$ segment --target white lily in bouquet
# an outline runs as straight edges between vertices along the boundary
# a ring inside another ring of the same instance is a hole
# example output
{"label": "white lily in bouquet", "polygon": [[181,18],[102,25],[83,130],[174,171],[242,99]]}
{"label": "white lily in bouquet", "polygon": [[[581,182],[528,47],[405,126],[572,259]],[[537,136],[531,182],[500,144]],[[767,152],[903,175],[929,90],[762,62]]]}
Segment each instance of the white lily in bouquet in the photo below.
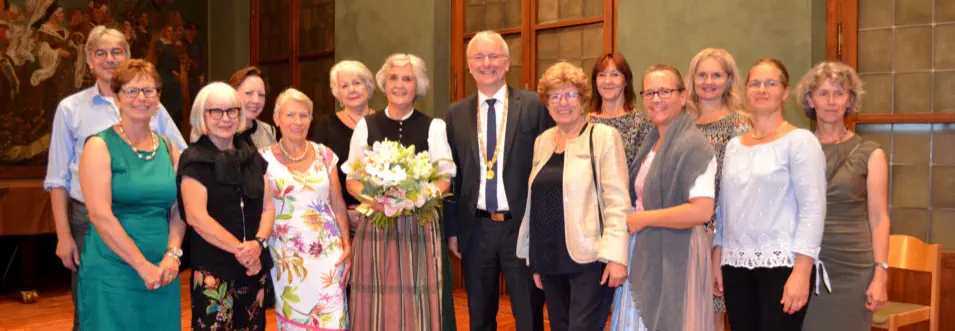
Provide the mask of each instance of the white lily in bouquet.
{"label": "white lily in bouquet", "polygon": [[441,192],[435,183],[445,177],[438,173],[437,163],[450,160],[441,159],[433,160],[427,150],[416,154],[414,146],[405,147],[398,142],[387,140],[375,142],[371,147],[362,151],[363,157],[342,165],[349,168],[352,176],[357,178],[363,185],[361,195],[362,201],[372,201],[382,205],[383,212],[376,211],[372,206],[364,202],[356,210],[371,218],[372,223],[381,228],[389,226],[402,216],[416,216],[421,225],[435,221],[443,199],[446,195]]}

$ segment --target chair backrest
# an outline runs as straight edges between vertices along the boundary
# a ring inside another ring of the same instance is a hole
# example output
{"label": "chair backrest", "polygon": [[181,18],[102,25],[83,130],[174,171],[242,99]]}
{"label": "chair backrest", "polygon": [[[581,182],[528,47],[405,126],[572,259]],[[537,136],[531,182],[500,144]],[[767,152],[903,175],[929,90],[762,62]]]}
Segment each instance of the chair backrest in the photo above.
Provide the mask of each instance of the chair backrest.
{"label": "chair backrest", "polygon": [[940,262],[941,246],[937,244],[928,244],[914,237],[905,235],[890,235],[888,263],[890,267],[894,268],[931,273],[930,302],[930,331],[937,331],[939,322]]}
{"label": "chair backrest", "polygon": [[936,244],[928,244],[914,237],[905,235],[891,235],[890,238],[888,262],[889,266],[894,268],[931,273],[937,272],[939,268],[940,249],[940,245]]}

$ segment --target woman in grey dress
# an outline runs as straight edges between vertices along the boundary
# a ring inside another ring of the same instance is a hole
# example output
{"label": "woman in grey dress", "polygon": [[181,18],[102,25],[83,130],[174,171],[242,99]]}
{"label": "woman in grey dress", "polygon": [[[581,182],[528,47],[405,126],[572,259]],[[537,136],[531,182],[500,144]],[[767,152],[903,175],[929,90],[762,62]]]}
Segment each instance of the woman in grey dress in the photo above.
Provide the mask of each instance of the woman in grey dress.
{"label": "woman in grey dress", "polygon": [[609,52],[602,55],[596,62],[591,74],[591,89],[599,93],[599,97],[592,98],[590,105],[590,122],[603,124],[613,127],[618,131],[622,138],[628,167],[632,165],[635,160],[637,149],[651,127],[645,112],[636,111],[634,103],[636,98],[633,85],[633,76],[629,66],[623,55],[617,52]]}
{"label": "woman in grey dress", "polygon": [[811,69],[799,83],[796,94],[808,117],[817,120],[816,134],[825,153],[827,166],[827,204],[824,231],[819,258],[818,274],[825,278],[825,290],[817,286],[817,297],[812,298],[802,330],[869,330],[873,312],[881,308],[887,299],[886,284],[890,221],[887,210],[888,168],[885,153],[877,143],[862,138],[847,129],[843,117],[860,111],[863,92],[860,79],[852,68],[840,62],[823,62]]}

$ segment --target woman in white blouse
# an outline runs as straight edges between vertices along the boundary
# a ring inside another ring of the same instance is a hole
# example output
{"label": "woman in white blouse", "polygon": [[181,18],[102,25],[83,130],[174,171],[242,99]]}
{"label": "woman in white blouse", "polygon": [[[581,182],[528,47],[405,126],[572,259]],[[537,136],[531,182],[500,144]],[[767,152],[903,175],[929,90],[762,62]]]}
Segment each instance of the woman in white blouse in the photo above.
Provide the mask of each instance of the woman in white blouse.
{"label": "woman in white blouse", "polygon": [[[379,228],[370,221],[370,217],[362,217],[354,239],[354,260],[349,307],[352,330],[441,330],[443,325],[453,322],[454,312],[446,310],[450,305],[450,268],[444,245],[443,226],[439,221],[422,224],[413,216],[403,216],[386,228]],[[352,172],[349,165],[364,156],[363,151],[376,142],[385,140],[396,141],[405,146],[414,146],[416,151],[428,151],[433,160],[443,160],[437,163],[437,171],[444,177],[436,184],[443,193],[448,191],[451,179],[456,172],[446,134],[446,125],[443,120],[430,117],[414,108],[414,103],[427,93],[429,83],[427,69],[422,59],[411,54],[394,54],[388,57],[376,76],[378,86],[385,94],[389,105],[382,111],[366,116],[358,122],[351,138],[348,160],[342,168],[347,175],[346,188],[351,195],[380,211],[381,206],[362,195],[363,183]]]}
{"label": "woman in white blouse", "polygon": [[789,75],[784,65],[776,59],[765,58],[758,60],[747,76],[747,98],[753,120],[753,129],[747,134],[733,138],[726,147],[721,186],[720,215],[714,242],[713,259],[719,259],[722,268],[714,269],[714,292],[725,295],[730,324],[734,331],[761,330],[800,330],[813,283],[814,263],[820,250],[826,201],[825,158],[820,145],[812,132],[790,125],[782,116],[783,106],[789,95]]}

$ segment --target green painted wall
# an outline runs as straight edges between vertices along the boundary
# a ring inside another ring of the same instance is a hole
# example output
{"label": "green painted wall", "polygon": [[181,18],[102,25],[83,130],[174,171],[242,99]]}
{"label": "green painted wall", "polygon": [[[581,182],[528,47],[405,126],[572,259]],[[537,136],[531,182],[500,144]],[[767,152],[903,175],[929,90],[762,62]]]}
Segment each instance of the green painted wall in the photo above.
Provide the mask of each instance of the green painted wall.
{"label": "green painted wall", "polygon": [[[442,117],[449,103],[450,87],[450,0],[416,0],[394,1],[366,0],[335,0],[335,51],[336,60],[348,59],[362,61],[374,74],[378,71],[386,57],[394,53],[410,53],[420,56],[428,66],[431,88],[426,97],[417,103],[416,107],[426,113]],[[386,105],[384,94],[376,88],[375,94],[371,102],[371,107],[375,109],[383,109]]]}
{"label": "green painted wall", "polygon": [[[698,0],[671,1],[661,0],[618,0],[618,48],[627,58],[636,75],[641,77],[644,70],[654,63],[670,63],[685,72],[693,56],[702,49],[708,47],[720,47],[726,49],[734,55],[744,74],[758,58],[768,56],[782,60],[789,70],[793,84],[816,62],[825,58],[825,0],[798,0],[776,1],[752,0],[726,0],[720,1]],[[791,101],[785,112],[786,119],[799,126],[808,127],[809,122]]]}
{"label": "green painted wall", "polygon": [[209,74],[208,81],[226,81],[238,69],[250,65],[250,11],[251,7],[250,0],[209,0],[208,29],[204,30],[208,35],[209,44],[207,50],[210,60],[208,68]]}

